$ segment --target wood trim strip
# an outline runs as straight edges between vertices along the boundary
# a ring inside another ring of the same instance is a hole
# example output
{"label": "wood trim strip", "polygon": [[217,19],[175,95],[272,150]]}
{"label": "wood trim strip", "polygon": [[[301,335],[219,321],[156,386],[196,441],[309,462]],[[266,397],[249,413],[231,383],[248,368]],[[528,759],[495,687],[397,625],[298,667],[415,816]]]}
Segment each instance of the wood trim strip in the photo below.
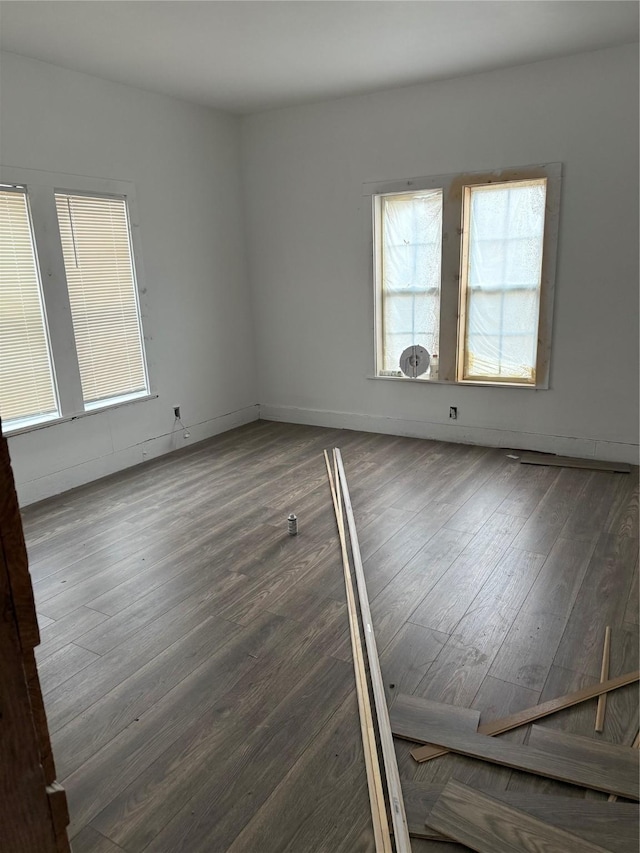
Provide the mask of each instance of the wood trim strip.
{"label": "wood trim strip", "polygon": [[459,782],[452,781],[447,784],[427,818],[429,824],[446,835],[480,853],[513,853],[514,849],[522,853],[567,853],[574,850],[583,853],[611,853],[604,848],[557,827],[552,826],[522,811]]}
{"label": "wood trim strip", "polygon": [[380,668],[359,544],[346,476],[340,450],[335,448],[335,455],[337,462],[351,542],[354,567],[372,687],[377,717],[393,826],[396,853],[411,853],[411,846],[397,762]]}
{"label": "wood trim strip", "polygon": [[558,456],[551,454],[544,454],[528,452],[524,452],[520,454],[520,463],[526,464],[552,466],[616,472],[619,473],[630,473],[631,469],[630,465],[626,463],[617,463],[600,460]]}
{"label": "wood trim strip", "polygon": [[[637,801],[640,797],[638,773],[639,765],[639,752],[628,747],[606,745],[611,760],[594,762],[594,743],[600,760],[605,745],[582,737],[586,744],[578,744],[572,736],[570,748],[554,751],[519,745],[477,733],[470,733],[447,727],[431,725],[426,722],[422,725],[420,736],[425,742],[438,744],[454,752],[504,766],[587,788],[615,794]],[[395,715],[400,697],[397,698],[391,711],[392,718],[401,726],[402,720]]]}
{"label": "wood trim strip", "polygon": [[382,785],[372,714],[356,607],[347,550],[341,502],[336,492],[328,455],[325,449],[324,455],[335,514],[339,533],[349,620],[349,626],[361,731],[376,851],[383,853],[390,853],[392,847]]}
{"label": "wood trim strip", "polygon": [[[605,682],[609,676],[611,636],[611,627],[606,625],[601,671],[600,683]],[[595,731],[599,733],[603,732],[606,709],[607,694],[603,693],[598,698],[595,725]]]}
{"label": "wood trim strip", "polygon": [[[588,686],[577,691],[548,701],[544,703],[503,718],[480,725],[478,733],[488,735],[496,735],[530,723],[549,715],[596,697],[604,693],[630,684],[640,680],[640,671],[634,671],[599,684]],[[416,761],[420,763],[445,754],[448,750],[430,745],[413,748],[410,753]],[[402,735],[397,732],[393,732],[398,736],[410,740],[418,741],[422,740],[409,734]]]}

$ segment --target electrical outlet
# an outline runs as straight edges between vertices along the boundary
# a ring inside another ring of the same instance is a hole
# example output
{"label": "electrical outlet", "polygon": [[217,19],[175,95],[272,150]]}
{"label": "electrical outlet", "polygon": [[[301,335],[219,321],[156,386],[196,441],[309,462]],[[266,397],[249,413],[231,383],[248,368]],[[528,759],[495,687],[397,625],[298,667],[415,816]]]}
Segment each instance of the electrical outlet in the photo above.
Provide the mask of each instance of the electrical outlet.
{"label": "electrical outlet", "polygon": [[176,420],[180,420],[181,418],[181,410],[180,412],[181,407],[178,405],[174,407],[174,416]]}
{"label": "electrical outlet", "polygon": [[449,415],[450,419],[457,419],[458,413],[458,411],[457,407],[451,406],[449,409]]}

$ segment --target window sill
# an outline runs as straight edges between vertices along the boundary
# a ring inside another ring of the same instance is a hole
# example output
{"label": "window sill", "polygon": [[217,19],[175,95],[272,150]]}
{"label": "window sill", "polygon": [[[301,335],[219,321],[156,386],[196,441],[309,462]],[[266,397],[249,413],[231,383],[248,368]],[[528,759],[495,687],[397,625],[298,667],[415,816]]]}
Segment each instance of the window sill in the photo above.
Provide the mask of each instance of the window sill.
{"label": "window sill", "polygon": [[137,396],[127,400],[122,400],[115,403],[93,408],[73,415],[58,417],[39,422],[34,424],[13,429],[9,428],[3,428],[3,435],[8,438],[46,428],[77,420],[78,419],[95,415],[141,402],[157,399],[159,395],[155,394],[141,396]]}
{"label": "window sill", "polygon": [[525,390],[529,391],[544,390],[548,390],[548,385],[526,385],[514,383],[500,382],[484,382],[467,380],[463,381],[437,379],[414,379],[407,377],[381,376],[369,375],[366,378],[370,380],[376,380],[397,382],[410,383],[418,385],[443,385],[461,387],[469,386],[478,387],[504,388]]}

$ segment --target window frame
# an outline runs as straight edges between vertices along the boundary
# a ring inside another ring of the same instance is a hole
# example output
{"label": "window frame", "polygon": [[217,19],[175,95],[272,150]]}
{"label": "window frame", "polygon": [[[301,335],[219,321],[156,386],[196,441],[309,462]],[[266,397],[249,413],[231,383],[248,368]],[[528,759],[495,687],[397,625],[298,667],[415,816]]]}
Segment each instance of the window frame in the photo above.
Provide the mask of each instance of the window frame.
{"label": "window frame", "polygon": [[[370,201],[367,219],[368,241],[372,263],[374,318],[374,345],[373,374],[368,378],[418,383],[422,385],[446,384],[544,390],[549,388],[552,328],[562,169],[562,163],[546,163],[537,165],[505,168],[500,170],[456,173],[391,181],[364,183],[362,195]],[[540,294],[535,384],[503,381],[493,378],[486,379],[462,379],[463,360],[461,348],[466,294],[463,281],[463,207],[466,187],[536,179],[547,178],[543,251]],[[382,363],[382,329],[381,306],[382,271],[380,263],[381,221],[379,210],[381,196],[418,191],[441,189],[443,195],[440,326],[439,333],[439,373],[436,379],[381,375]]]}
{"label": "window frame", "polygon": [[[3,434],[12,436],[117,408],[158,397],[154,386],[153,327],[147,294],[140,238],[139,218],[134,184],[126,181],[48,172],[1,165],[0,170],[0,183],[25,187],[31,215],[32,229],[42,288],[44,314],[49,332],[49,341],[55,384],[58,395],[58,416],[30,425],[12,428],[2,425]],[[124,198],[128,215],[130,244],[135,275],[135,285],[148,392],[122,396],[100,405],[86,407],[84,402],[59,229],[55,197],[55,193],[68,193],[87,196]]]}

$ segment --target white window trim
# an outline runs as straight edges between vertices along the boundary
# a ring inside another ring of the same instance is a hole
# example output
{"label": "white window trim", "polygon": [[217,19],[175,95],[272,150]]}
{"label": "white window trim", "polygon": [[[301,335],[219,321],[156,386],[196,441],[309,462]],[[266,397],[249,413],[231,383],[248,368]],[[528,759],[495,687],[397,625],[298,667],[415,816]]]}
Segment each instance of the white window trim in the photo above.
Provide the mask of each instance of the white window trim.
{"label": "white window trim", "polygon": [[[366,227],[371,279],[373,283],[374,325],[373,373],[367,378],[388,381],[410,382],[416,385],[442,384],[462,386],[496,387],[525,390],[545,390],[549,388],[553,312],[562,171],[562,163],[547,163],[499,170],[460,173],[378,182],[363,183],[363,197],[368,200]],[[524,384],[491,380],[484,381],[459,379],[457,369],[462,291],[461,276],[462,205],[465,186],[527,179],[537,177],[547,177],[546,207],[538,332],[536,384]],[[380,375],[382,360],[381,278],[376,248],[380,240],[379,197],[383,195],[434,189],[443,189],[442,256],[439,359],[439,379],[435,380]]]}
{"label": "white window trim", "polygon": [[[3,432],[7,435],[15,435],[106,411],[124,405],[158,397],[154,383],[153,326],[145,281],[140,238],[139,218],[134,184],[126,181],[43,171],[0,164],[0,183],[26,187],[44,301],[44,312],[49,334],[49,344],[52,355],[59,411],[57,415],[41,419],[31,424],[18,422],[9,427],[3,424]],[[85,406],[83,396],[58,223],[55,199],[56,192],[125,198],[127,204],[140,322],[143,344],[148,391],[119,397],[111,401]]]}

